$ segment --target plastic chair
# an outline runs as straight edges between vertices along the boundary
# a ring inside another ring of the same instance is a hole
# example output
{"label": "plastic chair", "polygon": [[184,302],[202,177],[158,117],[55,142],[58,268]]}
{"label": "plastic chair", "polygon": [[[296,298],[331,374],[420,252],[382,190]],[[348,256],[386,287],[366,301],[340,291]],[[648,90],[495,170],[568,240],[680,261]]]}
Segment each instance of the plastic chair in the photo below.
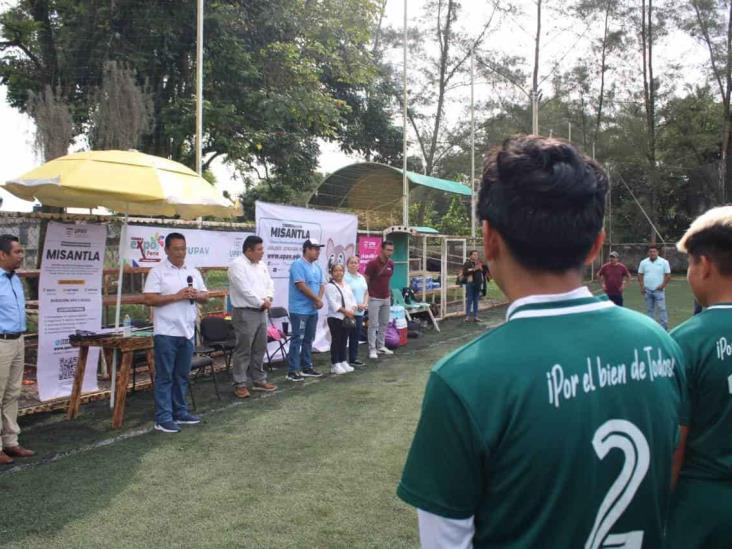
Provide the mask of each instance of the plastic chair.
{"label": "plastic chair", "polygon": [[411,320],[411,315],[425,313],[428,315],[436,331],[440,332],[439,325],[432,312],[429,304],[424,302],[414,301],[407,304],[401,292],[395,289],[391,289],[392,297],[392,301],[394,305],[398,305],[404,307],[406,314],[407,320]]}

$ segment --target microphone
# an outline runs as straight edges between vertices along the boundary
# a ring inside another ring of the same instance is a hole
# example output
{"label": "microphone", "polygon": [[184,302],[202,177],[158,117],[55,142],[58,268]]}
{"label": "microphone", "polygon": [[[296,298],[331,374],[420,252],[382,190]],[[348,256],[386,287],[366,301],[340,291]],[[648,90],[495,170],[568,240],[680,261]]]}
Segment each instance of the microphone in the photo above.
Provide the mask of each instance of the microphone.
{"label": "microphone", "polygon": [[[189,288],[192,288],[193,286],[193,278],[190,274],[187,278],[187,283]],[[189,300],[190,304],[194,304],[194,300],[192,299]]]}

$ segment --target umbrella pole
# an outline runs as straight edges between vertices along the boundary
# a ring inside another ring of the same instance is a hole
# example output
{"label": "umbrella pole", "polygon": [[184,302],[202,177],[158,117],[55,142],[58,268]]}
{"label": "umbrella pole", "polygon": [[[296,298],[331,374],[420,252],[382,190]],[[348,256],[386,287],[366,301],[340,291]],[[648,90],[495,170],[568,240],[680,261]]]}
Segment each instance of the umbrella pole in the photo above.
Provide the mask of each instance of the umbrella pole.
{"label": "umbrella pole", "polygon": [[[118,249],[119,265],[115,313],[115,331],[119,330],[120,325],[121,303],[123,280],[124,265],[123,248],[126,238],[128,218],[128,214],[126,212],[124,223],[120,232],[120,239]],[[111,391],[110,408],[114,408],[116,384],[117,353],[114,353],[112,363]]]}

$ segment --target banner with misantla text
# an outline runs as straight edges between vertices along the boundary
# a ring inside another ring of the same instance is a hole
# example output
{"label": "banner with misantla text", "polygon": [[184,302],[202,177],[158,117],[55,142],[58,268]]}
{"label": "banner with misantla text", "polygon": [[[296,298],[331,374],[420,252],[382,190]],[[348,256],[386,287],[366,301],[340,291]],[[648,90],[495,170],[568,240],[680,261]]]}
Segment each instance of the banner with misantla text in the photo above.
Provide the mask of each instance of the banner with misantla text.
{"label": "banner with misantla text", "polygon": [[191,266],[196,268],[205,267],[226,267],[237,257],[241,255],[243,242],[251,233],[187,229],[141,225],[129,225],[123,233],[124,240],[121,247],[123,259],[133,267],[153,267],[166,258],[164,247],[166,235],[173,232],[181,233],[185,238],[187,246],[186,262]]}
{"label": "banner with misantla text", "polygon": [[[67,224],[49,221],[43,252],[39,285],[39,310],[38,333],[37,374],[39,398],[43,401],[69,396],[72,390],[79,354],[78,348],[71,347],[68,337],[77,330],[100,331],[102,322],[102,279],[107,232],[105,224]],[[97,391],[97,369],[99,350],[91,347],[81,391]]]}
{"label": "banner with misantla text", "polygon": [[[275,305],[288,308],[290,264],[302,256],[302,243],[308,239],[316,239],[326,246],[321,251],[319,262],[327,282],[329,263],[345,263],[347,259],[355,253],[357,235],[358,219],[355,215],[266,203],[257,201],[255,214],[257,235],[263,239],[266,261],[275,285]],[[327,326],[327,303],[319,312],[318,328],[313,348],[320,351],[327,351],[330,346],[330,336]]]}

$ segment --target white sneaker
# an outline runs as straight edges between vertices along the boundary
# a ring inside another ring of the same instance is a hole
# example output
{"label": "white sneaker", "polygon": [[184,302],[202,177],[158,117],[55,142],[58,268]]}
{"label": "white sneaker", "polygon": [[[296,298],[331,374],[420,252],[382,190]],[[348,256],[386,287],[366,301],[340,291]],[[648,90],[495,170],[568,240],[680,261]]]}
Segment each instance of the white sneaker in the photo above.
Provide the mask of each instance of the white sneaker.
{"label": "white sneaker", "polygon": [[385,355],[392,355],[395,353],[386,347],[382,347],[378,349],[378,353],[381,353]]}
{"label": "white sneaker", "polygon": [[376,350],[375,349],[369,351],[369,359],[373,360],[377,360],[378,359],[378,355]]}
{"label": "white sneaker", "polygon": [[354,371],[354,368],[350,366],[351,365],[346,362],[341,362],[340,365],[346,372],[350,372],[349,373]]}
{"label": "white sneaker", "polygon": [[341,363],[331,364],[331,374],[339,375],[347,373],[347,371],[346,371],[342,368]]}

